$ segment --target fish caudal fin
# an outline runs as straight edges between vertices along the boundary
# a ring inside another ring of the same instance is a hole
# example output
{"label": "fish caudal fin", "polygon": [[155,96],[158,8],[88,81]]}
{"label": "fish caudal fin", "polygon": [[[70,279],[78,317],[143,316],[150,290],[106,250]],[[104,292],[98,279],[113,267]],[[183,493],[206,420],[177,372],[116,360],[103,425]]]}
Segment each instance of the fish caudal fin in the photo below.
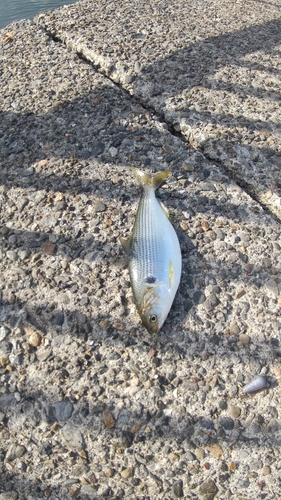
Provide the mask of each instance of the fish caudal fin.
{"label": "fish caudal fin", "polygon": [[136,178],[142,186],[150,186],[155,190],[160,187],[162,183],[166,180],[170,173],[170,171],[164,171],[160,172],[153,176],[151,176],[141,170],[135,168],[131,168]]}

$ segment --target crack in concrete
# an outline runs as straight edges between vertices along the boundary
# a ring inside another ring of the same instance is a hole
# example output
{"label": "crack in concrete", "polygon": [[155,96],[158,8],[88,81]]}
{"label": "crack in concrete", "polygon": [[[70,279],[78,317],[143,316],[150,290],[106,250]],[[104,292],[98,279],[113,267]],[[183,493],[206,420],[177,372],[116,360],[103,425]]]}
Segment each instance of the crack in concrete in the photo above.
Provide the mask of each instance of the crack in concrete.
{"label": "crack in concrete", "polygon": [[[234,173],[226,168],[221,161],[213,159],[191,144],[183,134],[177,131],[173,123],[167,120],[163,112],[162,114],[146,102],[132,94],[119,83],[114,80],[101,69],[101,65],[99,62],[95,62],[85,54],[83,44],[76,45],[69,41],[65,40],[53,33],[52,33],[45,28],[46,35],[50,37],[55,43],[60,43],[66,47],[74,50],[78,57],[85,62],[90,65],[101,75],[108,80],[127,95],[131,99],[135,100],[135,102],[143,107],[147,111],[152,113],[158,120],[166,125],[170,134],[180,139],[185,144],[200,152],[209,162],[211,162],[221,169],[228,178],[233,181],[253,200],[268,214],[272,216],[277,223],[281,223],[281,219],[257,198],[251,185],[244,180],[240,180]],[[106,58],[100,55],[96,58],[101,58],[103,62]],[[94,54],[92,50],[90,54]]]}

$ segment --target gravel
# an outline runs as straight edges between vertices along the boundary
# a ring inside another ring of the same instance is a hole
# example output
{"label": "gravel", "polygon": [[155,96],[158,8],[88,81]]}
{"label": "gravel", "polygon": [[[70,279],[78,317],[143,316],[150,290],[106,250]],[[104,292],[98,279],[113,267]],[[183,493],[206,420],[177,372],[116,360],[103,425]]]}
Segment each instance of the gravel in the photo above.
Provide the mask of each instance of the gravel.
{"label": "gravel", "polygon": [[129,93],[157,111],[169,125],[209,159],[218,163],[244,188],[281,219],[281,201],[280,166],[281,158],[280,139],[281,135],[280,88],[280,5],[276,2],[263,1],[258,4],[253,0],[242,2],[198,0],[194,2],[178,1],[176,5],[165,0],[155,0],[151,3],[135,1],[114,4],[105,0],[101,0],[93,6],[91,0],[83,1],[50,13],[38,15],[37,22],[53,36],[61,40],[70,48],[75,50],[116,83],[122,85]]}
{"label": "gravel", "polygon": [[[11,25],[1,31],[0,232],[0,300],[0,499],[147,499],[279,498],[281,489],[280,344],[281,237],[278,184],[271,197],[266,195],[278,168],[278,77],[279,12],[277,4],[216,2],[176,3],[93,3],[82,2]],[[129,166],[155,171],[169,168],[172,173],[158,195],[171,212],[171,219],[179,238],[183,259],[182,280],[172,309],[159,337],[147,335],[134,306],[126,259],[118,239],[131,231],[140,192]],[[261,392],[244,396],[242,388],[257,375],[265,376],[269,385]]]}

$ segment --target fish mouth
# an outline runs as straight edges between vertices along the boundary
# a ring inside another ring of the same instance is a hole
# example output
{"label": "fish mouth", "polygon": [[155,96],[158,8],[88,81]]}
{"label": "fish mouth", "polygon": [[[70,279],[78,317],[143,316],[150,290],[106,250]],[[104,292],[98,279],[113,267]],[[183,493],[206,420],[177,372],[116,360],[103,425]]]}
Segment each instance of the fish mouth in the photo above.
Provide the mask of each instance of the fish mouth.
{"label": "fish mouth", "polygon": [[152,329],[150,328],[146,327],[149,333],[149,334],[153,335],[158,334],[159,330],[161,329],[157,327]]}

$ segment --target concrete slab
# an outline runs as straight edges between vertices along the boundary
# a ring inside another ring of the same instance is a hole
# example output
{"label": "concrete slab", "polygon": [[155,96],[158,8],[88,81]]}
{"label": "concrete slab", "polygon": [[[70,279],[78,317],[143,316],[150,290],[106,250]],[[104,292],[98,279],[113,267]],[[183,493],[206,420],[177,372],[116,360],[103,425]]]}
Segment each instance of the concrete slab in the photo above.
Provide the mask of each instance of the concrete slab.
{"label": "concrete slab", "polygon": [[[1,266],[0,353],[0,420],[3,451],[0,461],[0,489],[2,498],[26,499],[111,498],[149,499],[255,497],[274,498],[280,489],[280,334],[281,238],[280,223],[216,164],[194,148],[152,109],[147,107],[148,99],[136,98],[119,85],[81,58],[81,50],[68,48],[59,41],[57,27],[50,37],[39,24],[21,22],[2,30],[1,66],[0,199]],[[140,193],[129,166],[140,167],[152,172],[169,168],[172,174],[158,196],[168,207],[181,244],[183,263],[182,281],[174,305],[159,337],[150,337],[140,323],[129,286],[126,258],[122,253],[118,237],[130,234]],[[49,16],[67,23],[76,22],[76,32],[83,29],[85,4],[76,4],[77,11],[63,9]],[[267,385],[260,394],[244,396],[240,388],[258,374],[266,376]],[[114,5],[108,5],[103,13],[109,38]],[[131,16],[119,18],[120,37]],[[162,19],[173,19],[170,11],[161,13]]]}
{"label": "concrete slab", "polygon": [[94,2],[84,0],[68,8],[62,8],[53,13],[40,15],[37,20],[49,33],[63,41],[92,63],[115,82],[121,84],[126,90],[152,108],[208,158],[219,163],[243,188],[280,218],[281,214],[280,182],[281,140],[280,91],[280,39],[281,23],[279,2],[255,1],[185,1],[170,2],[166,0],[112,2],[105,0]]}

